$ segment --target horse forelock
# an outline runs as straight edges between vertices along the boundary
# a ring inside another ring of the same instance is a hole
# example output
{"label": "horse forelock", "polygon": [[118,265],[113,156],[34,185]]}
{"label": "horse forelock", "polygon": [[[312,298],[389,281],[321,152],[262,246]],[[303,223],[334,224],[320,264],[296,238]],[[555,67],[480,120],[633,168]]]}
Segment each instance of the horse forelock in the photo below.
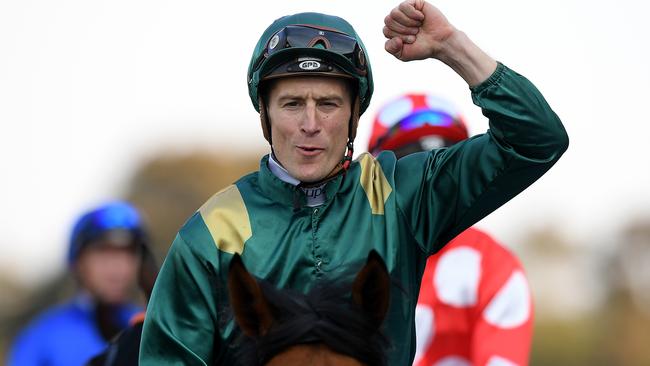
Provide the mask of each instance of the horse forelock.
{"label": "horse forelock", "polygon": [[272,326],[264,336],[255,340],[242,336],[239,342],[239,358],[245,365],[263,365],[292,346],[308,344],[322,344],[333,351],[353,358],[367,365],[386,365],[384,351],[389,343],[369,316],[358,306],[351,301],[351,282],[320,281],[306,294],[290,290],[279,290],[266,281],[259,280],[260,287],[272,309],[275,320]]}

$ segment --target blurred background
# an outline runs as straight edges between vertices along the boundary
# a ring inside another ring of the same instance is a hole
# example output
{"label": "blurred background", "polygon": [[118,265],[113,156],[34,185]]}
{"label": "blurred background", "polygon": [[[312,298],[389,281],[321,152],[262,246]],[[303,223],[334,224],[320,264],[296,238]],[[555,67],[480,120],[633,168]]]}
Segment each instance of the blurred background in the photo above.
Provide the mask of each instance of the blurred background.
{"label": "blurred background", "polygon": [[[451,100],[463,111],[472,133],[483,133],[488,126],[479,109],[472,105],[468,88],[461,79],[439,62],[400,63],[383,51],[382,19],[398,1],[358,2],[331,0],[221,2],[185,0],[94,0],[0,0],[0,335],[0,361],[16,331],[37,312],[66,297],[74,288],[66,273],[65,256],[70,227],[79,213],[110,198],[130,199],[144,212],[152,230],[158,258],[162,259],[178,228],[208,197],[246,172],[257,170],[260,156],[269,152],[246,90],[246,69],[254,45],[264,28],[278,16],[303,11],[317,11],[343,16],[354,25],[367,47],[375,76],[375,91],[370,108],[362,118],[355,152],[364,152],[374,112],[386,101],[404,92],[432,92]],[[545,2],[440,0],[432,2],[489,54],[533,80],[564,122],[572,142],[564,158],[540,181],[478,224],[520,256],[529,275],[536,305],[536,323],[531,365],[650,365],[650,239],[650,132],[647,103],[650,80],[649,3],[640,1],[550,0]]]}

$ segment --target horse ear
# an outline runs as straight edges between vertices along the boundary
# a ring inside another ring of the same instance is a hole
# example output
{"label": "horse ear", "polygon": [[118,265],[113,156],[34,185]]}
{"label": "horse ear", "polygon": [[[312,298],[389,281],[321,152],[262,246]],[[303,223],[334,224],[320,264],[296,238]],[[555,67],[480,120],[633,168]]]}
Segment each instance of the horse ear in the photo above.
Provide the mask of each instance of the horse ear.
{"label": "horse ear", "polygon": [[390,299],[390,278],[385,264],[380,255],[373,249],[369,254],[366,265],[360,271],[357,275],[353,283],[352,295],[354,303],[361,307],[374,321],[378,329],[385,317],[388,310]]}
{"label": "horse ear", "polygon": [[273,318],[271,309],[257,281],[247,270],[239,254],[235,254],[230,263],[228,278],[228,287],[231,305],[234,313],[235,319],[244,333],[251,338],[256,338],[264,335],[273,323]]}

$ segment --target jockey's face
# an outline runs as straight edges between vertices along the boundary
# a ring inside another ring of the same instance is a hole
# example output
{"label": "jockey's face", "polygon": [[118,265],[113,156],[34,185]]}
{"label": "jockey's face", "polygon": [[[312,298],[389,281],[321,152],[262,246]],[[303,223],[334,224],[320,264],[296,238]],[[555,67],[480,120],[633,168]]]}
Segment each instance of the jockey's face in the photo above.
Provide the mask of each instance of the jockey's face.
{"label": "jockey's face", "polygon": [[109,304],[116,304],[125,302],[131,294],[137,283],[137,274],[139,267],[139,254],[135,245],[116,245],[105,240],[100,242],[92,243],[82,250],[76,264],[76,273],[82,287],[86,290],[98,301]]}
{"label": "jockey's face", "polygon": [[275,80],[271,84],[268,97],[268,117],[270,122],[273,147],[276,157],[285,169],[295,178],[304,182],[314,182],[326,177],[342,159],[345,153],[348,133],[348,125],[351,115],[351,96],[347,83],[342,79],[333,77],[297,76]]}

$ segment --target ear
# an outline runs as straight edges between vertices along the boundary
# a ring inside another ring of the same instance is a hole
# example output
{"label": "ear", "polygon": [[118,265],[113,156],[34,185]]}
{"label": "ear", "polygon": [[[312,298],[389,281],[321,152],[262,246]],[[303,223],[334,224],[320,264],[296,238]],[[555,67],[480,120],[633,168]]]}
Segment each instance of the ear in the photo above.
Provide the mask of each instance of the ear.
{"label": "ear", "polygon": [[376,251],[372,250],[369,254],[367,262],[357,275],[353,284],[352,295],[354,303],[361,307],[375,322],[378,329],[381,325],[388,310],[390,299],[390,278],[385,263]]}
{"label": "ear", "polygon": [[266,334],[273,322],[273,318],[271,309],[257,281],[247,270],[243,263],[239,254],[235,254],[230,263],[228,278],[228,287],[230,299],[230,303],[234,313],[236,321],[245,334],[252,338],[257,338]]}

